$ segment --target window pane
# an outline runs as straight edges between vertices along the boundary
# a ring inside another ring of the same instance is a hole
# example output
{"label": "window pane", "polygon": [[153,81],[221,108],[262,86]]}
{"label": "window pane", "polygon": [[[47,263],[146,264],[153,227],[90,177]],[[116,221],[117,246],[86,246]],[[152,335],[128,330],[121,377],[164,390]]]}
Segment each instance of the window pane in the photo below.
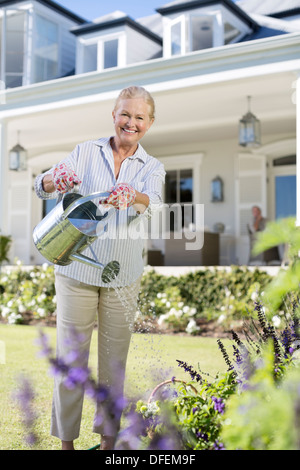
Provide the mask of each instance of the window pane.
{"label": "window pane", "polygon": [[98,70],[97,69],[97,44],[93,44],[84,47],[84,72],[89,72]]}
{"label": "window pane", "polygon": [[112,40],[106,41],[104,43],[104,61],[103,68],[105,69],[113,67],[116,67],[118,64],[118,39],[114,39],[116,40]]}
{"label": "window pane", "polygon": [[43,201],[43,217],[45,217],[56,205],[56,199],[48,199]]}
{"label": "window pane", "polygon": [[55,78],[58,76],[58,26],[54,23],[38,15],[36,17],[36,30],[37,32],[35,40],[35,82],[38,82]]}
{"label": "window pane", "polygon": [[193,170],[190,169],[186,170],[180,170],[180,200],[179,202],[183,203],[188,202],[192,202],[193,198],[193,178],[192,171]]}
{"label": "window pane", "polygon": [[226,22],[224,26],[224,43],[225,45],[231,43],[237,37],[241,34],[239,30],[230,24]]}
{"label": "window pane", "polygon": [[276,194],[275,193],[276,201],[276,219],[281,218],[292,216],[296,216],[296,175],[288,175],[286,176],[276,176],[275,180]]}
{"label": "window pane", "polygon": [[6,26],[5,37],[6,41],[5,62],[5,71],[6,75],[5,78],[6,86],[10,88],[22,85],[24,66],[24,45],[25,23],[25,12],[13,12],[9,10],[6,14]]}
{"label": "window pane", "polygon": [[200,16],[200,17],[191,17],[192,39],[192,51],[195,51],[199,50],[213,47],[213,21],[211,17]]}
{"label": "window pane", "polygon": [[171,55],[176,55],[181,54],[181,30],[182,26],[180,22],[178,22],[171,27]]}
{"label": "window pane", "polygon": [[166,203],[177,203],[177,171],[167,171],[166,173],[165,188],[165,199]]}

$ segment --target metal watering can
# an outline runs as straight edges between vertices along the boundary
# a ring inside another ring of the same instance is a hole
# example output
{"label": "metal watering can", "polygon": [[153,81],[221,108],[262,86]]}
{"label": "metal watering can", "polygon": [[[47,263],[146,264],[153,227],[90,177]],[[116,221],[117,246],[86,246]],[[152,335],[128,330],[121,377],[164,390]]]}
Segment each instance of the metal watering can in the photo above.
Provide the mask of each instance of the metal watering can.
{"label": "metal watering can", "polygon": [[73,261],[79,261],[83,263],[103,270],[102,275],[103,282],[107,283],[114,279],[118,276],[120,269],[120,265],[118,261],[111,261],[106,266],[97,261],[80,253],[90,246],[99,236],[99,231],[106,229],[106,225],[109,219],[115,212],[111,210],[102,216],[97,214],[97,205],[90,201],[95,198],[105,198],[109,196],[110,192],[96,192],[84,197],[78,193],[65,193],[62,199],[35,228],[33,232],[33,240],[36,247],[41,254],[52,263],[63,266],[69,265]]}

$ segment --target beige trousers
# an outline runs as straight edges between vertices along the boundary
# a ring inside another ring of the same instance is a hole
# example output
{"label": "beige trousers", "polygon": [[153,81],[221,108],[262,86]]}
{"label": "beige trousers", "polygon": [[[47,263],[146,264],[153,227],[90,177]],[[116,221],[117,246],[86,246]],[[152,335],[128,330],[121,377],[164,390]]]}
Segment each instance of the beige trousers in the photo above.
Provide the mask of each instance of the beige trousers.
{"label": "beige trousers", "polygon": [[[137,306],[137,300],[140,287],[140,279],[130,286],[116,289],[88,285],[56,273],[55,283],[57,302],[57,357],[64,357],[68,351],[68,338],[70,334],[70,329],[74,329],[85,338],[78,346],[82,351],[86,351],[86,362],[88,359],[91,337],[97,319],[98,321],[98,379],[100,384],[114,388],[118,387],[118,393],[123,393],[124,381],[124,375],[134,319]],[[71,441],[78,438],[79,434],[84,394],[81,388],[77,386],[73,389],[66,388],[63,376],[55,376],[52,411],[51,434],[65,441]],[[94,426],[93,430],[97,433],[111,435],[110,431],[105,429],[106,422],[99,423],[96,409]],[[118,431],[120,418],[116,418],[116,432]]]}

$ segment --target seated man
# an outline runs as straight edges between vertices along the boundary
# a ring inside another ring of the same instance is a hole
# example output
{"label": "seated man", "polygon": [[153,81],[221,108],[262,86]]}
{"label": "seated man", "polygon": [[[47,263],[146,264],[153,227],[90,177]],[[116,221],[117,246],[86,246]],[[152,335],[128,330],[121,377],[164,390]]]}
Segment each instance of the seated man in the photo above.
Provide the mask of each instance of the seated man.
{"label": "seated man", "polygon": [[280,261],[279,253],[278,251],[278,247],[274,247],[259,254],[255,256],[252,255],[252,251],[256,240],[256,233],[265,229],[267,220],[264,216],[263,218],[261,210],[258,206],[252,206],[252,212],[253,218],[252,223],[247,225],[248,230],[250,238],[250,255],[249,264],[267,264],[271,263],[275,261]]}

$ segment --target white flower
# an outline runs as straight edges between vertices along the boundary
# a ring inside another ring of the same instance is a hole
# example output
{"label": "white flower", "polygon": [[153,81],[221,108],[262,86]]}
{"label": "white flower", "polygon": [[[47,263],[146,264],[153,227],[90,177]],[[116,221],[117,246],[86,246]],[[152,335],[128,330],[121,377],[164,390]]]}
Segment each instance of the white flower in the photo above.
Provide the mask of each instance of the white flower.
{"label": "white flower", "polygon": [[280,320],[279,316],[275,315],[276,316],[273,316],[272,320],[273,324],[275,327],[279,327],[281,323],[281,318]]}
{"label": "white flower", "polygon": [[158,325],[160,325],[160,326],[164,324],[166,319],[168,318],[168,314],[164,314],[160,315],[160,316],[157,321]]}
{"label": "white flower", "polygon": [[257,292],[253,292],[251,295],[251,300],[255,301],[258,297],[258,293]]}
{"label": "white flower", "polygon": [[217,321],[218,324],[222,323],[226,318],[226,316],[227,315],[224,314],[220,315]]}
{"label": "white flower", "polygon": [[41,317],[43,317],[47,314],[46,313],[45,309],[41,308],[39,308],[38,307],[37,312]]}
{"label": "white flower", "polygon": [[38,302],[41,302],[46,299],[47,295],[46,297],[46,293],[45,295],[44,293],[40,295],[37,299]]}
{"label": "white flower", "polygon": [[188,313],[190,309],[188,306],[184,306],[182,310],[183,310],[183,313]]}
{"label": "white flower", "polygon": [[9,315],[8,319],[8,323],[10,324],[14,324],[16,323],[18,319],[22,319],[22,316],[20,314],[12,313],[13,314]]}
{"label": "white flower", "polygon": [[4,317],[4,318],[10,314],[11,313],[11,309],[7,307],[3,307],[1,311],[2,317]]}
{"label": "white flower", "polygon": [[26,309],[24,305],[19,305],[18,309],[19,313],[23,313],[26,312]]}
{"label": "white flower", "polygon": [[200,327],[197,326],[195,320],[193,319],[191,319],[188,324],[186,328],[186,332],[192,334],[190,333],[194,333],[200,330]]}

